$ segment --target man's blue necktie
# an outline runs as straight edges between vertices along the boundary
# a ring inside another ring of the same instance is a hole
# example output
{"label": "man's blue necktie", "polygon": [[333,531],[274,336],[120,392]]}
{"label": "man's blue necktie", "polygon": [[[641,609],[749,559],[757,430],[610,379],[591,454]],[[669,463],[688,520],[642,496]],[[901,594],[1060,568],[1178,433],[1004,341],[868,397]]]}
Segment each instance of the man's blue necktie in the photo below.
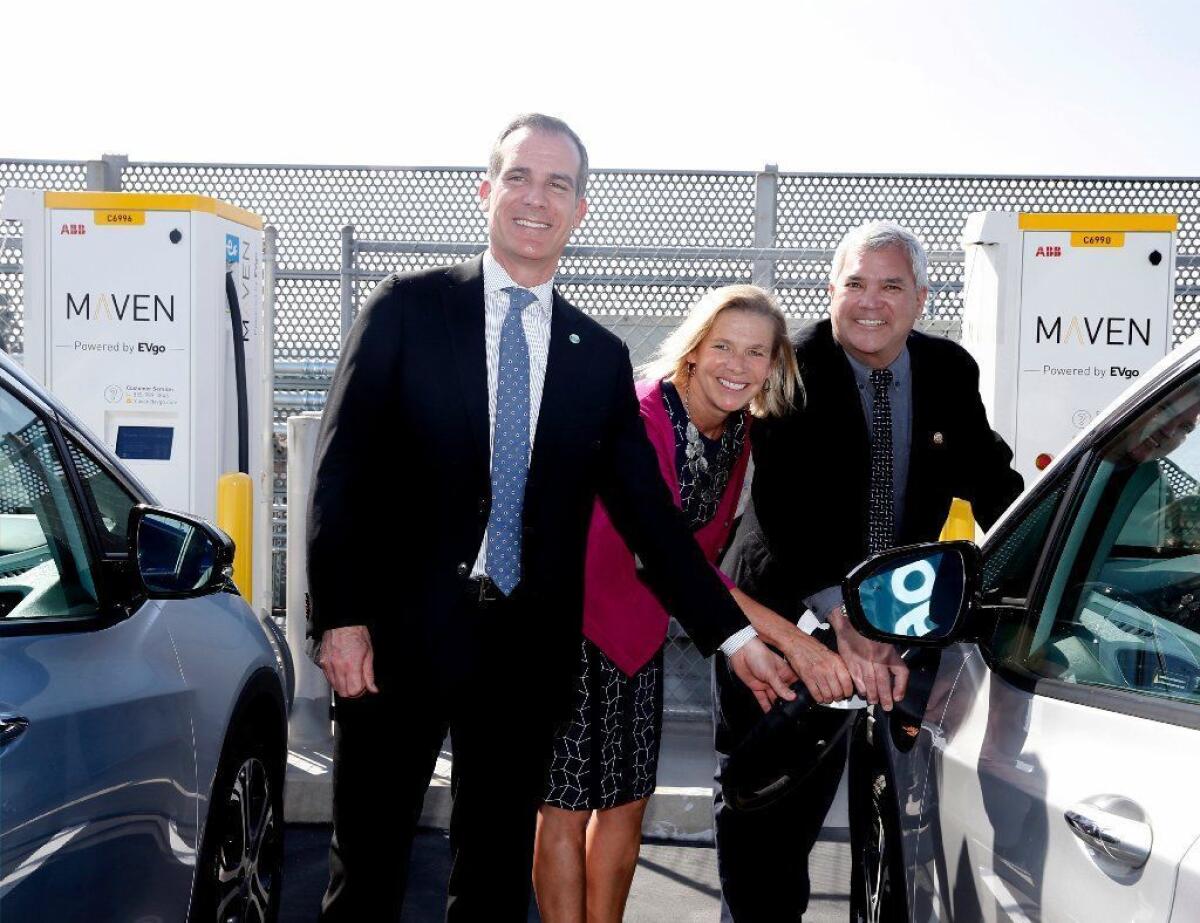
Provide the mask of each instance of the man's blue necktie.
{"label": "man's blue necktie", "polygon": [[522,322],[522,310],[537,299],[530,290],[514,286],[505,289],[509,296],[509,308],[501,328],[491,469],[492,501],[487,528],[486,570],[489,577],[507,597],[521,579],[522,514],[530,450],[529,353]]}

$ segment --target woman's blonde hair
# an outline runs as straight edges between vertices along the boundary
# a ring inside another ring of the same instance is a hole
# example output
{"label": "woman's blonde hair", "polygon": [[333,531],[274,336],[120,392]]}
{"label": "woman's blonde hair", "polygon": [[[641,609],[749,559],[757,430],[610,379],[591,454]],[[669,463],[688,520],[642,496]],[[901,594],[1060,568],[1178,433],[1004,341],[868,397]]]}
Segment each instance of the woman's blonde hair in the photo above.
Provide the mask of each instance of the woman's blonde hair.
{"label": "woman's blonde hair", "polygon": [[775,297],[757,286],[738,283],[710,290],[693,306],[685,320],[663,340],[652,358],[638,370],[641,377],[659,379],[680,377],[687,374],[688,356],[697,349],[710,332],[718,316],[726,310],[738,310],[769,319],[772,323],[773,335],[770,359],[771,367],[763,388],[750,402],[750,413],[760,417],[780,416],[793,407],[797,397],[803,402],[803,390],[794,353],[788,337],[786,321]]}

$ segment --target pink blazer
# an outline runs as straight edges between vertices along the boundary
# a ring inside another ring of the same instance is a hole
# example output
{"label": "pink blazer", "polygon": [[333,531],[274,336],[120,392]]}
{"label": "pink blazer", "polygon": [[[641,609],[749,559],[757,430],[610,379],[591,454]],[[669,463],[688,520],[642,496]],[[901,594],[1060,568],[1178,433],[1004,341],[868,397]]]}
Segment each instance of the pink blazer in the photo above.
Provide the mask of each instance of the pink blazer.
{"label": "pink blazer", "polygon": [[[615,528],[601,501],[595,503],[588,539],[584,580],[583,633],[629,676],[651,660],[665,640],[669,616],[652,592],[637,578],[635,558]],[[660,469],[676,503],[680,506],[680,491],[675,463],[675,437],[663,400],[660,381],[643,381],[636,383],[642,419],[658,457]],[[728,539],[745,476],[750,451],[749,426],[747,434],[714,518],[694,534],[696,541],[727,587],[734,585],[713,563]]]}

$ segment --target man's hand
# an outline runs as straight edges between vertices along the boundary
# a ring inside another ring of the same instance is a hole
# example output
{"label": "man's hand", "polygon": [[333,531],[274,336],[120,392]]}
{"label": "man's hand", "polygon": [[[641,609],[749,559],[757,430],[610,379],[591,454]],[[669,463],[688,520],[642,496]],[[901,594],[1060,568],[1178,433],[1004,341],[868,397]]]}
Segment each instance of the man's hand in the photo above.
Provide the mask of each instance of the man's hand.
{"label": "man's hand", "polygon": [[334,691],[340,696],[348,698],[357,698],[368,692],[378,694],[373,671],[373,650],[369,632],[365,626],[348,626],[326,630],[322,636],[319,665]]}
{"label": "man's hand", "polygon": [[804,683],[809,692],[818,703],[825,704],[846,699],[854,694],[855,686],[849,669],[841,656],[795,626],[792,626],[780,648],[792,669]]}
{"label": "man's hand", "polygon": [[907,686],[909,671],[893,645],[870,641],[856,631],[839,607],[830,611],[827,618],[837,637],[838,650],[850,672],[859,693],[871,704],[880,703],[885,711],[890,711],[894,703],[903,699]]}
{"label": "man's hand", "polygon": [[775,700],[780,697],[788,701],[795,699],[796,695],[789,687],[797,678],[784,660],[770,651],[760,639],[754,637],[729,658],[730,667],[742,682],[751,690],[764,712],[768,711]]}

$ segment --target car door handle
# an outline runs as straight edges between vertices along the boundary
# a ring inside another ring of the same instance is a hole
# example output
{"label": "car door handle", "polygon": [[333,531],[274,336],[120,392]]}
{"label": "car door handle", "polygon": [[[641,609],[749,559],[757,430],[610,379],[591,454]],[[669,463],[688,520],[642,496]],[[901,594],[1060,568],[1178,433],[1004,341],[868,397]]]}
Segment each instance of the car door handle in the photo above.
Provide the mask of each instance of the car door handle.
{"label": "car door handle", "polygon": [[1112,813],[1087,803],[1080,803],[1065,811],[1064,816],[1069,827],[1074,834],[1090,846],[1109,858],[1132,868],[1138,868],[1145,864],[1151,853],[1153,839],[1152,830],[1149,824]]}
{"label": "car door handle", "polygon": [[8,714],[0,714],[0,746],[6,745],[21,735],[29,725],[29,721],[24,717]]}

